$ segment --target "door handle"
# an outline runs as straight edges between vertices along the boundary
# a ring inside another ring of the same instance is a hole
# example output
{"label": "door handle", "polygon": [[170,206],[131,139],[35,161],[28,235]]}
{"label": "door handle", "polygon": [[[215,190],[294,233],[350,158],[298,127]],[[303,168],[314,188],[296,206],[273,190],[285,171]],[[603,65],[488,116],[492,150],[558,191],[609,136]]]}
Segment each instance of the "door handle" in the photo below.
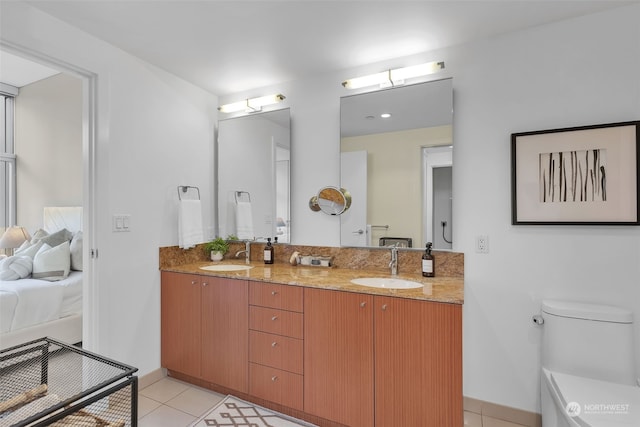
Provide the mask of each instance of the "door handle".
{"label": "door handle", "polygon": [[352,234],[360,234],[360,235],[364,234],[364,230],[360,229],[359,230],[353,231]]}

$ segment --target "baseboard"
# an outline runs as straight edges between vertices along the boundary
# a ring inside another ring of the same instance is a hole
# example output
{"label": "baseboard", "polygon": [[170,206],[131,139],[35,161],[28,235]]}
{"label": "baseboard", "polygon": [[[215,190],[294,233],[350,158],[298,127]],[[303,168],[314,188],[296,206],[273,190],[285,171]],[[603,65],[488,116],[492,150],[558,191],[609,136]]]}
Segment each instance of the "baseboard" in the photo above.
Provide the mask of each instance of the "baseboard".
{"label": "baseboard", "polygon": [[522,410],[472,398],[464,396],[464,410],[484,416],[490,417],[518,424],[527,427],[542,427],[542,423],[541,414]]}
{"label": "baseboard", "polygon": [[138,389],[141,390],[158,381],[162,379],[167,376],[165,368],[159,368],[145,375],[138,378]]}

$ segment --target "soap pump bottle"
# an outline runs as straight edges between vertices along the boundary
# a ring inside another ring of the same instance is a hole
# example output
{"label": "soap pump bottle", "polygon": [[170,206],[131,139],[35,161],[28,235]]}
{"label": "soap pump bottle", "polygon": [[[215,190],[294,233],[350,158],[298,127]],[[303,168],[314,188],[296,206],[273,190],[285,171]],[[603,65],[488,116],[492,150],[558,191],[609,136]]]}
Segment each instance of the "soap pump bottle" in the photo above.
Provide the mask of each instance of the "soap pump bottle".
{"label": "soap pump bottle", "polygon": [[264,249],[264,256],[263,256],[265,265],[266,264],[273,264],[274,262],[274,248],[271,243],[271,238],[267,238],[267,244]]}
{"label": "soap pump bottle", "polygon": [[435,277],[434,261],[434,257],[431,253],[432,249],[432,242],[427,242],[425,252],[422,257],[422,277]]}

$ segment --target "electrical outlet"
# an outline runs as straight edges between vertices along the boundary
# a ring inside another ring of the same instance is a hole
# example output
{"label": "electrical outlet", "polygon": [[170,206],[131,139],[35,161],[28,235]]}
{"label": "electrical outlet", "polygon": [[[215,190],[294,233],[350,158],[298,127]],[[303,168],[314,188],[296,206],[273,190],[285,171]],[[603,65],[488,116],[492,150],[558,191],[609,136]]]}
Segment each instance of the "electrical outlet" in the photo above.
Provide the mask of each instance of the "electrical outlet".
{"label": "electrical outlet", "polygon": [[476,253],[489,253],[489,240],[487,235],[480,235],[476,237]]}

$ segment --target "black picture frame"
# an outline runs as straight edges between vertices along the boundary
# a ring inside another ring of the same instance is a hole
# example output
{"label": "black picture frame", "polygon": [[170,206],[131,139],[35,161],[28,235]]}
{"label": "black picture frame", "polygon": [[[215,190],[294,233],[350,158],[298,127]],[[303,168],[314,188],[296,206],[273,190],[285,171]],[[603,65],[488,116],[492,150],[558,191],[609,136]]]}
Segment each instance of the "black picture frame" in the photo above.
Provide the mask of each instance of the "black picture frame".
{"label": "black picture frame", "polygon": [[640,225],[640,181],[638,171],[640,160],[640,121],[623,122],[515,133],[511,134],[511,195],[512,225]]}

